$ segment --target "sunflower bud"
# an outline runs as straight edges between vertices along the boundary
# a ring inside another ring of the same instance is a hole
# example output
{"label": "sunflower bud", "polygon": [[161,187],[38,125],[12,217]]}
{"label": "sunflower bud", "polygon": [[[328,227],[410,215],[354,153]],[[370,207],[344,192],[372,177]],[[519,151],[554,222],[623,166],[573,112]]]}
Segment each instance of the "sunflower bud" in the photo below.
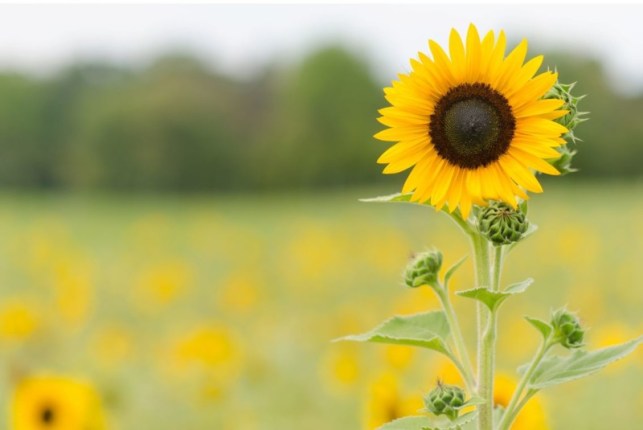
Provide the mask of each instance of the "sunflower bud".
{"label": "sunflower bud", "polygon": [[[574,133],[574,129],[581,123],[589,119],[585,116],[589,113],[578,111],[578,103],[586,96],[575,96],[570,93],[576,84],[562,84],[557,82],[548,92],[544,97],[546,99],[559,99],[564,101],[563,109],[569,112],[562,117],[555,120],[569,130],[563,137],[570,143],[575,143],[581,140]],[[563,175],[577,171],[571,165],[571,160],[577,151],[569,149],[568,144],[566,144],[556,148],[561,155],[560,157],[554,160],[550,160],[550,163]]]}
{"label": "sunflower bud", "polygon": [[553,335],[553,341],[559,343],[564,347],[570,349],[578,348],[583,346],[584,335],[584,331],[581,326],[578,317],[571,313],[565,309],[561,309],[554,312],[552,316],[551,324],[554,330]]}
{"label": "sunflower bud", "polygon": [[559,99],[564,101],[564,105],[560,108],[569,112],[561,118],[556,119],[557,122],[569,129],[570,135],[566,136],[571,142],[575,142],[579,139],[573,135],[573,130],[581,123],[587,120],[586,116],[589,112],[582,112],[578,110],[578,103],[586,96],[575,96],[571,93],[576,83],[568,84],[562,84],[558,81],[547,93],[544,97],[546,99]]}
{"label": "sunflower bud", "polygon": [[465,403],[464,399],[465,395],[463,390],[456,386],[444,385],[438,381],[438,386],[427,395],[424,400],[426,407],[430,412],[438,416],[441,415],[445,415],[451,419],[457,418],[460,409]]}
{"label": "sunflower bud", "polygon": [[438,281],[438,273],[442,264],[442,255],[440,251],[434,249],[416,255],[406,267],[405,276],[405,282],[407,286],[414,288],[419,287],[423,285],[436,286]]}
{"label": "sunflower bud", "polygon": [[480,210],[478,228],[480,232],[484,236],[496,246],[507,245],[520,241],[527,230],[529,224],[523,212],[519,209],[514,209],[505,203],[495,201]]}

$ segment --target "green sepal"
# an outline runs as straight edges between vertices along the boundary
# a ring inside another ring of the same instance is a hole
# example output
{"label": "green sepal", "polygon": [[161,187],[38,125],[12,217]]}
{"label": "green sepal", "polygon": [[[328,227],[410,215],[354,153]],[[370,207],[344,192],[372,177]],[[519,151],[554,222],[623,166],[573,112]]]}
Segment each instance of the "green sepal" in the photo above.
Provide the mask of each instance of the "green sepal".
{"label": "green sepal", "polygon": [[468,256],[464,256],[450,267],[447,271],[444,277],[444,284],[445,288],[448,288],[448,284],[450,280],[450,279],[460,267],[466,260]]}
{"label": "green sepal", "polygon": [[525,319],[534,327],[540,332],[545,340],[549,338],[554,328],[548,323],[539,319],[526,316],[525,315]]}
{"label": "green sepal", "polygon": [[405,345],[421,347],[437,351],[447,355],[449,352],[446,341],[450,333],[450,329],[444,312],[440,311],[430,311],[432,312],[421,313],[408,316],[396,316],[387,320],[372,330],[363,334],[351,335],[336,339],[336,341],[350,341],[384,343]]}
{"label": "green sepal", "polygon": [[484,287],[480,287],[468,290],[455,292],[457,295],[477,300],[485,304],[491,311],[495,311],[507,298],[513,295],[523,293],[533,282],[533,278],[529,278],[524,281],[510,285],[503,291],[491,291]]}
{"label": "green sepal", "polygon": [[571,381],[593,374],[609,364],[618,360],[624,357],[636,349],[637,346],[643,342],[643,335],[639,338],[617,345],[589,352],[585,351],[577,350],[565,357],[561,357],[557,356],[544,359],[538,366],[534,372],[528,384],[528,388],[537,390]]}

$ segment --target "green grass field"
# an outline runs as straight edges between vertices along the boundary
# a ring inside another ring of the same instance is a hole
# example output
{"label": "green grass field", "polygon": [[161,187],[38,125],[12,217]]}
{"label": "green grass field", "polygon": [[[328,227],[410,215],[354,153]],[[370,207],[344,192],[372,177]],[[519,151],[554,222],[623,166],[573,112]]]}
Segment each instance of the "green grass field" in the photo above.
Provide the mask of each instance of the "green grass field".
{"label": "green grass field", "polygon": [[[413,313],[438,306],[429,291],[402,288],[401,273],[411,253],[434,245],[444,252],[447,267],[469,252],[464,238],[445,216],[420,206],[357,203],[357,199],[387,192],[374,189],[315,194],[267,196],[157,197],[0,196],[0,388],[5,406],[17,380],[32,373],[50,372],[89,378],[100,392],[112,429],[298,429],[315,430],[367,428],[382,417],[410,411],[439,375],[448,380],[452,372],[436,353],[379,346],[330,343],[334,337],[366,330],[395,313]],[[642,333],[643,237],[643,185],[551,185],[531,204],[529,218],[540,230],[509,256],[503,285],[532,276],[536,281],[529,291],[506,305],[500,319],[499,364],[505,374],[515,376],[515,367],[529,359],[538,342],[538,334],[521,319],[525,315],[547,318],[550,309],[564,305],[579,312],[584,324],[591,328],[586,339],[591,347],[613,344]],[[547,391],[539,400],[549,429],[636,429],[643,419],[643,347],[627,359],[595,376]],[[474,306],[455,298],[467,339],[473,345]],[[453,279],[455,290],[472,287],[470,259]],[[2,410],[3,429],[9,408]]]}

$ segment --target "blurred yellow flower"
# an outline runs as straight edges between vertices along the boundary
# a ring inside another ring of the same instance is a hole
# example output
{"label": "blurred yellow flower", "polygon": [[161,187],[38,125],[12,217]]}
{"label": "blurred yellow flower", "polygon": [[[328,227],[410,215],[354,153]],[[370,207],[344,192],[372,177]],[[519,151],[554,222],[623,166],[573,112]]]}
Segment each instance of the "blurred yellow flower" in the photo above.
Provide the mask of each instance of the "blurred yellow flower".
{"label": "blurred yellow flower", "polygon": [[352,344],[346,343],[342,343],[328,352],[320,362],[320,367],[319,376],[322,384],[331,391],[338,392],[355,386],[359,379],[361,373],[358,349]]}
{"label": "blurred yellow flower", "polygon": [[[545,411],[543,406],[539,398],[534,397],[525,405],[511,427],[511,430],[546,430],[550,428],[547,422]],[[517,384],[515,379],[505,374],[498,374],[495,379],[494,396],[494,405],[498,406],[507,407],[510,401]]]}
{"label": "blurred yellow flower", "polygon": [[221,368],[230,368],[233,363],[239,359],[239,347],[231,331],[222,325],[204,325],[194,329],[181,338],[176,345],[175,350],[175,356],[180,366],[185,367],[195,366],[212,369]]}
{"label": "blurred yellow flower", "polygon": [[11,406],[11,416],[12,430],[102,430],[106,428],[105,418],[103,413],[99,396],[92,386],[87,382],[61,376],[43,375],[28,377],[20,381],[14,391]]}
{"label": "blurred yellow flower", "polygon": [[126,327],[114,325],[108,325],[97,330],[91,342],[91,351],[97,363],[107,366],[116,366],[131,356],[133,347],[133,342],[132,335]]}
{"label": "blurred yellow flower", "polygon": [[13,340],[21,340],[27,338],[38,328],[39,320],[37,312],[32,305],[22,300],[13,299],[5,301],[0,307],[0,339]]}
{"label": "blurred yellow flower", "polygon": [[222,310],[229,311],[233,313],[247,313],[255,309],[259,303],[261,298],[261,292],[266,289],[262,278],[249,268],[246,270],[241,270],[231,275],[223,281],[216,295],[216,303]]}
{"label": "blurred yellow flower", "polygon": [[147,268],[140,274],[134,296],[134,300],[139,308],[150,311],[158,311],[163,309],[176,300],[179,296],[185,292],[193,278],[193,274],[190,266],[180,261],[166,261]]}
{"label": "blurred yellow flower", "polygon": [[54,266],[54,275],[53,282],[56,306],[59,316],[63,322],[75,328],[81,328],[89,316],[93,302],[94,290],[92,280],[92,273],[91,266],[72,255],[66,255],[58,260]]}
{"label": "blurred yellow flower", "polygon": [[396,375],[389,372],[383,372],[373,381],[368,388],[368,392],[364,412],[364,426],[365,430],[373,430],[386,423],[405,416],[416,415],[419,410],[423,408],[423,401],[419,394],[411,396],[404,393],[399,388]]}

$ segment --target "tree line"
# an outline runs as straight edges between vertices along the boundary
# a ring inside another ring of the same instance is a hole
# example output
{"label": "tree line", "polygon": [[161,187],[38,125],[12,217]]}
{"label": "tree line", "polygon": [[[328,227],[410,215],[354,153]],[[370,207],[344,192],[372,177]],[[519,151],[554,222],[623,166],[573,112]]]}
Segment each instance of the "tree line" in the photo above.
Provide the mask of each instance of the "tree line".
{"label": "tree line", "polygon": [[[367,60],[339,46],[329,46],[316,50],[296,64],[269,66],[253,77],[243,79],[222,75],[195,56],[185,54],[167,54],[144,67],[104,63],[75,63],[44,79],[19,72],[0,72],[0,187],[11,188],[146,191],[221,191],[313,188],[366,184],[383,179],[375,160],[387,145],[370,137],[382,127],[376,122],[377,110],[386,105],[381,88],[388,83],[377,81]],[[643,155],[643,96],[621,96],[611,88],[600,63],[590,59],[555,53],[546,57],[559,69],[562,82],[578,81],[577,92],[589,94],[581,108],[590,111],[591,120],[579,127],[577,134],[583,139],[575,165],[581,169],[578,178],[641,176]]]}

